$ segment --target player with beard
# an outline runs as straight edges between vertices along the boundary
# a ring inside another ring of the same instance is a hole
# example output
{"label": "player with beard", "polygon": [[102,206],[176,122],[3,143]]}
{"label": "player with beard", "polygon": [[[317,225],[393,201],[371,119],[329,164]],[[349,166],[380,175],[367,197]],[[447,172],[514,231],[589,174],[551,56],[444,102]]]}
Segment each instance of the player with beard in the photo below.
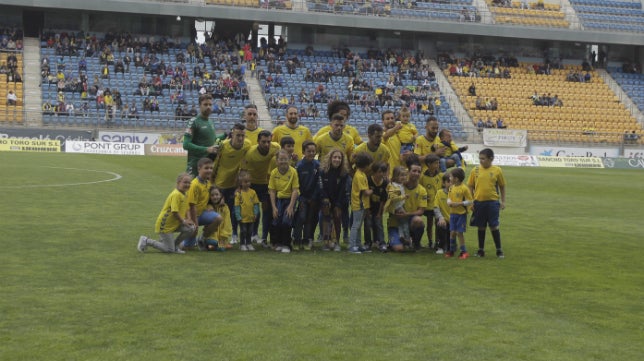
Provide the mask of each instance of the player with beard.
{"label": "player with beard", "polygon": [[[256,140],[257,144],[251,147],[247,152],[243,159],[241,169],[247,169],[250,175],[251,187],[256,193],[262,205],[262,222],[263,234],[261,238],[261,243],[266,245],[271,219],[271,205],[269,197],[268,188],[271,161],[280,149],[280,144],[271,141],[271,133],[266,130],[262,130],[258,135]],[[253,226],[252,241],[259,244],[260,240],[258,236],[259,220],[257,220]]]}
{"label": "player with beard", "polygon": [[218,149],[216,145],[217,140],[221,140],[225,138],[225,133],[220,136],[216,136],[215,130],[213,125],[208,118],[212,111],[212,97],[208,94],[204,94],[199,97],[199,101],[200,113],[195,117],[189,120],[184,134],[183,147],[188,153],[187,164],[187,172],[194,177],[198,176],[197,162],[202,158],[207,157],[211,159],[215,159]]}
{"label": "player with beard", "polygon": [[249,104],[244,107],[244,124],[246,128],[245,133],[246,138],[251,142],[251,145],[257,145],[258,135],[263,129],[258,126],[258,115],[257,106],[254,104]]}
{"label": "player with beard", "polygon": [[382,112],[381,117],[385,134],[390,133],[391,135],[385,141],[383,133],[383,144],[386,144],[389,149],[390,154],[393,155],[388,159],[390,176],[394,168],[402,164],[400,154],[401,144],[400,140],[398,136],[395,132],[395,128],[396,124],[394,112],[390,110],[386,110]]}
{"label": "player with beard", "polygon": [[[434,154],[440,158],[444,158],[446,149],[441,145],[441,141],[438,136],[439,130],[439,124],[437,118],[433,116],[429,116],[426,121],[426,127],[425,125],[426,134],[417,137],[415,142],[414,153],[417,154],[420,162],[423,166],[423,172],[427,169],[426,162],[426,157],[431,154]],[[456,163],[451,159],[447,159],[447,167],[451,167]]]}
{"label": "player with beard", "polygon": [[302,150],[302,146],[304,142],[312,140],[312,135],[309,129],[305,126],[298,124],[298,115],[299,113],[297,107],[293,106],[289,106],[286,110],[286,115],[287,121],[282,125],[275,127],[272,132],[272,141],[280,144],[282,139],[286,136],[289,136],[293,138],[295,142],[294,149],[294,153],[298,155],[298,159],[302,159],[303,155]]}

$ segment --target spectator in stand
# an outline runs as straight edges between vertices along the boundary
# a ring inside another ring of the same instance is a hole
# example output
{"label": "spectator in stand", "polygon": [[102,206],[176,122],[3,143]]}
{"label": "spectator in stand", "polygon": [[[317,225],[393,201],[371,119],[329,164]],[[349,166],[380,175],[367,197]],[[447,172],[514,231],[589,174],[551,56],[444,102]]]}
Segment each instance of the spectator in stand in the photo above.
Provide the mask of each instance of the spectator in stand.
{"label": "spectator in stand", "polygon": [[480,118],[479,119],[476,125],[477,126],[477,130],[480,134],[482,132],[484,128],[486,128],[485,122]]}
{"label": "spectator in stand", "polygon": [[139,119],[138,111],[135,103],[136,102],[132,102],[132,104],[129,109],[128,118],[132,119],[133,118]]}
{"label": "spectator in stand", "polygon": [[472,82],[469,88],[468,87],[468,92],[470,96],[476,96],[476,87],[474,83]]}
{"label": "spectator in stand", "polygon": [[499,129],[503,129],[507,128],[507,127],[504,122],[502,118],[498,118],[496,122],[496,128]]}
{"label": "spectator in stand", "polygon": [[16,94],[10,89],[7,95],[7,105],[11,105],[13,106],[17,105],[17,101],[18,101]]}

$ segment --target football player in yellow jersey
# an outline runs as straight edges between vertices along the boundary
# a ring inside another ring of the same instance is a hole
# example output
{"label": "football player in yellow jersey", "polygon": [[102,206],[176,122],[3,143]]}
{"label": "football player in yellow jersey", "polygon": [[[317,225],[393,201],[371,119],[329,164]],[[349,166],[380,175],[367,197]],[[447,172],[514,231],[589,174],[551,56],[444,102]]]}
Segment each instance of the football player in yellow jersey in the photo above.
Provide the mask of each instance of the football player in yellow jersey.
{"label": "football player in yellow jersey", "polygon": [[306,127],[302,125],[298,125],[298,109],[294,106],[289,106],[286,110],[286,122],[283,124],[276,127],[272,130],[272,141],[279,144],[282,138],[286,136],[292,137],[295,143],[294,152],[298,155],[298,159],[302,159],[303,154],[302,147],[305,141],[313,139],[310,130]]}
{"label": "football player in yellow jersey", "polygon": [[[344,134],[348,135],[353,141],[354,145],[358,145],[364,142],[363,141],[357,129],[352,126],[347,124],[351,113],[350,106],[345,102],[336,100],[330,103],[327,108],[327,113],[329,121],[331,122],[334,115],[339,113],[344,116],[345,120],[345,126],[343,130]],[[330,124],[321,128],[320,128],[313,138],[315,142],[318,137],[327,133],[332,130],[332,125]]]}
{"label": "football player in yellow jersey", "polygon": [[427,170],[426,169],[426,165],[425,158],[431,154],[436,154],[433,146],[441,141],[438,139],[439,125],[438,120],[434,116],[430,116],[426,119],[425,130],[425,134],[417,137],[415,143],[414,149],[414,153],[418,155],[420,163],[423,165],[423,171]]}
{"label": "football player in yellow jersey", "polygon": [[[421,171],[421,165],[417,163],[413,163],[409,165],[408,179],[405,185],[405,192],[408,196],[403,207],[406,213],[400,214],[401,218],[410,221],[409,226],[414,247],[418,247],[424,231],[424,225],[422,217],[427,206],[427,193],[425,189],[419,182]],[[399,252],[404,250],[404,246],[400,239],[398,231],[398,218],[389,216],[387,223],[387,227],[391,250]]]}
{"label": "football player in yellow jersey", "polygon": [[336,114],[332,117],[331,124],[331,131],[325,134],[320,135],[315,141],[317,147],[318,159],[323,159],[334,148],[342,151],[348,159],[350,159],[354,149],[353,139],[342,132],[345,125],[345,118],[340,114]]}
{"label": "football player in yellow jersey", "polygon": [[[186,193],[190,187],[192,179],[191,175],[187,173],[182,173],[177,178],[175,189],[167,197],[155,225],[155,230],[159,235],[159,241],[147,238],[146,236],[140,236],[137,248],[139,252],[145,252],[147,246],[151,246],[163,252],[170,253],[186,253],[178,248],[180,242],[192,236],[196,228],[193,222],[188,216],[188,205]],[[177,232],[179,233],[175,238],[174,234]]]}
{"label": "football player in yellow jersey", "polygon": [[421,174],[420,184],[424,186],[427,192],[428,204],[429,206],[425,213],[427,220],[427,224],[426,228],[428,241],[428,247],[431,248],[435,246],[433,243],[433,228],[435,221],[434,212],[432,206],[437,193],[441,188],[441,182],[443,174],[439,169],[439,157],[433,154],[431,154],[424,158],[426,164],[425,165],[427,169]]}
{"label": "football player in yellow jersey", "polygon": [[478,227],[478,237],[479,249],[476,256],[482,257],[485,255],[484,248],[486,229],[488,225],[491,231],[496,248],[496,254],[498,258],[504,258],[504,254],[501,246],[501,238],[499,228],[499,212],[505,208],[506,192],[506,182],[502,171],[500,167],[491,165],[494,159],[494,151],[488,148],[479,151],[479,159],[480,165],[474,168],[470,173],[467,184],[470,190],[473,194],[474,202],[471,225]]}
{"label": "football player in yellow jersey", "polygon": [[450,171],[450,178],[451,186],[449,190],[447,203],[450,208],[450,246],[449,250],[445,255],[446,258],[453,257],[456,247],[456,238],[459,242],[460,252],[459,259],[467,259],[469,256],[465,244],[464,232],[466,231],[467,223],[467,217],[468,209],[472,205],[473,199],[470,190],[463,182],[465,178],[465,173],[463,169],[459,168],[455,168]]}
{"label": "football player in yellow jersey", "polygon": [[387,131],[387,132],[383,138],[388,139],[396,134],[401,144],[401,148],[400,153],[404,155],[409,152],[413,152],[414,143],[417,136],[418,136],[418,132],[414,124],[410,122],[411,116],[410,110],[406,107],[401,107],[399,117],[400,121],[396,123],[394,127]]}
{"label": "football player in yellow jersey", "polygon": [[215,164],[212,176],[211,177],[213,184],[221,189],[231,214],[231,220],[233,231],[233,235],[231,243],[237,243],[237,223],[234,217],[234,194],[237,187],[237,175],[242,163],[244,157],[251,146],[249,141],[245,137],[245,128],[243,124],[237,122],[233,127],[230,139],[226,140],[221,144]]}
{"label": "football player in yellow jersey", "polygon": [[[382,143],[383,131],[383,127],[379,124],[374,123],[369,126],[367,130],[368,141],[361,144],[357,146],[354,150],[354,154],[361,152],[365,152],[371,155],[374,162],[383,162],[388,164],[391,156],[388,147]],[[353,158],[352,161],[353,164]]]}
{"label": "football player in yellow jersey", "polygon": [[[397,134],[392,129],[396,126],[395,115],[393,111],[389,110],[382,111],[381,118],[384,132],[383,135],[383,142],[388,148],[390,152],[389,168],[390,174],[396,166],[402,165],[402,162],[400,154],[401,145],[400,140]],[[385,136],[389,133],[390,135],[389,137]]]}
{"label": "football player in yellow jersey", "polygon": [[252,104],[249,104],[244,107],[244,124],[246,128],[245,131],[245,138],[249,140],[252,145],[256,145],[258,140],[258,135],[263,129],[258,126],[258,114],[256,105]]}
{"label": "football player in yellow jersey", "polygon": [[[266,245],[271,218],[270,202],[268,192],[268,183],[270,171],[270,166],[280,148],[279,144],[271,141],[271,133],[266,130],[262,130],[258,135],[258,144],[250,148],[244,157],[241,168],[247,170],[250,174],[251,187],[256,193],[262,205],[262,234],[261,241],[262,245]],[[260,239],[258,236],[259,220],[254,223],[253,232],[251,239],[253,243],[259,243]]]}

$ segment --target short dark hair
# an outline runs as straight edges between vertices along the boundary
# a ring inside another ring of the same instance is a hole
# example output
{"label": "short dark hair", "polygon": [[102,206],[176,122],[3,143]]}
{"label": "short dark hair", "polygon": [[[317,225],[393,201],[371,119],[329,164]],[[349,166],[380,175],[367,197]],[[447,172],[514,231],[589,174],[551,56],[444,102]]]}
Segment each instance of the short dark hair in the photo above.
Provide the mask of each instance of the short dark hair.
{"label": "short dark hair", "polygon": [[387,163],[379,161],[372,163],[371,168],[372,173],[375,173],[379,171],[387,172],[389,167]]}
{"label": "short dark hair", "polygon": [[437,155],[433,154],[428,154],[424,159],[425,164],[428,165],[435,163],[440,161],[440,159]]}
{"label": "short dark hair", "polygon": [[383,127],[380,124],[374,123],[370,125],[369,126],[367,129],[367,134],[370,136],[376,133],[377,132],[381,132],[383,131]]}
{"label": "short dark hair", "polygon": [[360,152],[355,155],[354,162],[356,168],[363,168],[367,167],[373,162],[373,158],[369,153],[365,152]]}
{"label": "short dark hair", "polygon": [[405,163],[408,169],[412,167],[411,166],[415,165],[419,165],[420,167],[420,160],[418,155],[414,153],[410,153],[412,154],[408,154],[405,160]]}
{"label": "short dark hair", "polygon": [[259,132],[257,137],[258,141],[263,137],[272,137],[272,135],[270,131],[266,130],[263,130]]}
{"label": "short dark hair", "polygon": [[256,110],[258,109],[256,105],[251,103],[252,104],[248,104],[244,106],[244,110],[251,108]]}
{"label": "short dark hair", "polygon": [[426,123],[429,123],[431,121],[437,121],[438,123],[438,119],[434,116],[432,116],[434,115],[430,116],[426,119]]}
{"label": "short dark hair", "polygon": [[317,147],[316,143],[310,140],[306,140],[302,145],[302,152],[304,152],[305,151],[307,147],[312,145],[316,147]]}
{"label": "short dark hair", "polygon": [[280,141],[280,147],[284,148],[284,145],[288,145],[289,144],[294,145],[295,143],[294,138],[293,138],[290,136],[284,136]]}
{"label": "short dark hair", "polygon": [[235,123],[232,128],[232,130],[245,130],[246,128],[244,124],[240,123]]}
{"label": "short dark hair", "polygon": [[205,165],[209,164],[213,164],[215,162],[209,158],[200,158],[197,164],[197,169],[199,169]]}
{"label": "short dark hair", "polygon": [[494,158],[494,152],[493,150],[489,148],[484,148],[486,149],[482,149],[479,153],[481,155],[485,155],[487,158],[492,159]]}
{"label": "short dark hair", "polygon": [[381,113],[381,120],[384,120],[384,116],[387,114],[395,114],[394,111],[390,110],[386,110]]}
{"label": "short dark hair", "polygon": [[451,172],[452,177],[459,179],[461,182],[464,181],[465,177],[465,173],[463,169],[461,168],[455,167],[457,168],[452,169]]}
{"label": "short dark hair", "polygon": [[209,94],[203,94],[198,97],[198,102],[200,105],[203,101],[207,100],[211,100],[213,99],[211,95]]}

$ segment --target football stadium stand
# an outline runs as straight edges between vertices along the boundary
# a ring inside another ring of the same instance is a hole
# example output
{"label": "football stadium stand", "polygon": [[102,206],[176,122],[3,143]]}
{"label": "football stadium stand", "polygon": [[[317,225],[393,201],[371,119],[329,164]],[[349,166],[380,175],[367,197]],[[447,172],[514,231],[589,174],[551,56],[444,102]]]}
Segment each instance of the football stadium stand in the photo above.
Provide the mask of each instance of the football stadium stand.
{"label": "football stadium stand", "polygon": [[588,29],[608,31],[640,32],[644,32],[644,12],[640,1],[591,0],[569,0],[573,7],[584,28]]}
{"label": "football stadium stand", "polygon": [[[0,73],[0,122],[8,122],[23,123],[23,106],[24,102],[23,95],[23,84],[21,80],[20,81],[16,80],[16,75],[21,78],[23,73],[23,61],[22,54],[14,52],[8,53],[4,52],[0,52],[0,64],[7,64],[7,59],[14,56],[17,60],[16,67],[13,74],[7,73]],[[8,97],[10,93],[15,95],[17,99],[15,104],[9,102]]]}
{"label": "football stadium stand", "polygon": [[[475,127],[481,119],[484,123],[489,119],[495,124],[500,117],[508,128],[528,130],[530,139],[551,142],[558,141],[589,143],[618,143],[622,141],[622,133],[637,130],[641,135],[641,128],[625,107],[604,81],[594,71],[584,72],[580,66],[568,66],[563,69],[551,69],[549,74],[537,74],[529,69],[534,69],[535,64],[520,64],[520,67],[512,68],[511,78],[489,77],[450,76],[449,79],[473,120]],[[495,98],[499,105],[494,110],[484,105]],[[589,81],[579,81],[578,74],[591,76]],[[474,83],[477,95],[470,95],[469,88]],[[551,132],[557,129],[564,132]],[[445,74],[449,75],[449,70],[445,70]]]}
{"label": "football stadium stand", "polygon": [[[241,68],[237,65],[237,51],[222,50],[211,58],[212,50],[205,47],[195,51],[186,44],[166,43],[158,50],[160,42],[149,44],[127,51],[128,46],[114,47],[104,34],[94,34],[95,40],[86,39],[81,36],[75,37],[76,46],[65,52],[57,44],[66,42],[64,32],[53,35],[54,43],[44,38],[41,43],[41,59],[49,64],[48,72],[42,74],[43,121],[44,125],[127,127],[140,127],[174,129],[183,129],[185,120],[192,110],[200,91],[210,90],[217,99],[218,110],[212,117],[232,125],[232,119],[238,119],[244,104],[239,72]],[[127,56],[132,59],[129,65],[123,63],[124,71],[117,71],[117,64]],[[224,84],[223,78],[231,78],[235,84]],[[111,106],[106,93],[110,94],[116,106]],[[115,37],[110,33],[109,39]]]}
{"label": "football stadium stand", "polygon": [[[286,62],[277,66],[269,66],[265,61],[261,61],[259,67],[262,88],[273,119],[278,121],[284,119],[284,110],[289,101],[305,112],[300,120],[314,132],[329,122],[325,112],[327,100],[341,99],[349,102],[352,110],[350,121],[362,134],[366,134],[366,129],[371,123],[380,121],[380,113],[386,109],[397,110],[404,104],[410,108],[412,113],[412,122],[420,129],[424,128],[426,119],[430,114],[436,116],[440,122],[451,129],[455,137],[462,139],[466,137],[461,124],[441,92],[433,74],[427,66],[411,65],[416,59],[412,56],[402,56],[404,51],[398,52],[397,60],[388,61],[384,54],[359,54],[344,56],[339,56],[339,51],[316,51],[310,55],[303,49],[287,51],[287,58],[291,59],[296,58],[300,64],[290,72]],[[306,113],[306,109],[317,108],[317,116]],[[356,55],[360,58],[355,69],[353,60]],[[399,66],[409,67],[407,71],[399,72]]]}
{"label": "football stadium stand", "polygon": [[608,67],[607,69],[611,75],[634,103],[635,103],[640,111],[644,112],[644,75],[636,69],[628,69],[624,67]]}
{"label": "football stadium stand", "polygon": [[564,19],[565,15],[561,10],[559,4],[554,4],[541,2],[523,3],[515,1],[508,6],[498,6],[498,2],[493,2],[493,0],[487,0],[488,5],[496,23],[501,24],[514,24],[526,26],[534,26],[559,27],[566,28],[570,26],[569,22]]}
{"label": "football stadium stand", "polygon": [[477,22],[481,21],[481,17],[477,8],[473,4],[473,0],[457,0],[448,2],[420,1],[397,1],[393,2],[379,1],[351,1],[337,0],[323,1],[317,0],[307,2],[307,7],[308,11],[359,15],[386,16],[406,18],[419,18],[431,20],[452,21],[462,21]]}

